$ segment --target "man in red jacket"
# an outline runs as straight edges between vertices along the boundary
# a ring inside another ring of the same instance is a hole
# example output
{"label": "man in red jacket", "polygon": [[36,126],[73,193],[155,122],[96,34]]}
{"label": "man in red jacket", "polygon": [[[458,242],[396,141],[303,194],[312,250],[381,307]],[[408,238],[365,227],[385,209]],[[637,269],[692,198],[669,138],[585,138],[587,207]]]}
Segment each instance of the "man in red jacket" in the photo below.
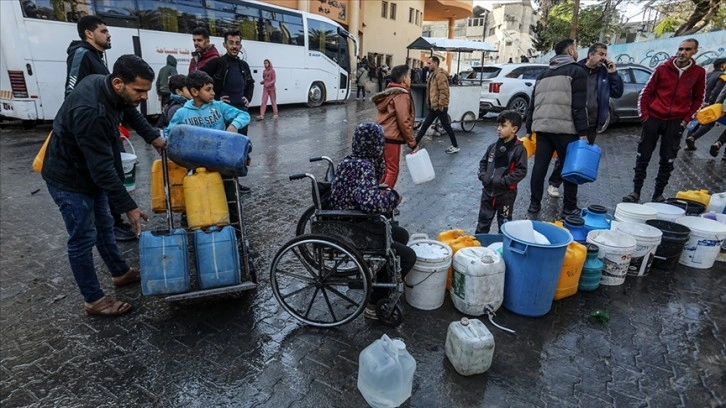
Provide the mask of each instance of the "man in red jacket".
{"label": "man in red jacket", "polygon": [[700,107],[704,100],[706,74],[704,68],[698,66],[692,56],[697,53],[698,43],[696,39],[689,38],[680,43],[676,56],[669,59],[657,67],[641,92],[637,103],[642,124],[642,133],[637,149],[636,164],[634,170],[634,191],[623,198],[623,202],[639,202],[648,164],[661,136],[659,169],[652,198],[653,202],[664,202],[663,193],[672,172],[683,132],[687,124]]}
{"label": "man in red jacket", "polygon": [[213,44],[210,44],[210,34],[204,27],[195,28],[192,33],[195,50],[192,54],[192,59],[189,68],[189,74],[201,68],[209,61],[219,56],[219,52]]}

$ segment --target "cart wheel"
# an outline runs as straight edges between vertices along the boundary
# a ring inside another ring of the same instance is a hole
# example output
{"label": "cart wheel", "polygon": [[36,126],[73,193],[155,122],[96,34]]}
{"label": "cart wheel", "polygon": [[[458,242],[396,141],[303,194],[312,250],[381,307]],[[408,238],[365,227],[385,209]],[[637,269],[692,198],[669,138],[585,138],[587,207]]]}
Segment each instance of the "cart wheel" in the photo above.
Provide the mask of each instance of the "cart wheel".
{"label": "cart wheel", "polygon": [[422,121],[414,121],[413,129],[416,130],[417,130],[421,127],[422,123]]}
{"label": "cart wheel", "polygon": [[391,327],[396,327],[402,323],[403,315],[403,311],[401,307],[398,303],[394,303],[392,299],[385,298],[378,301],[376,305],[376,314],[380,322],[385,325]]}
{"label": "cart wheel", "polygon": [[[434,121],[434,122],[433,126],[435,131],[439,134],[443,134],[446,132],[445,131],[441,122],[438,118]],[[451,117],[448,113],[447,116],[450,126],[452,122]]]}
{"label": "cart wheel", "polygon": [[[328,236],[312,234],[305,234],[292,239],[280,249],[273,260],[270,273],[271,286],[275,297],[282,307],[296,319],[306,324],[318,327],[335,327],[350,322],[363,312],[370,292],[370,277],[364,261],[358,251],[336,238]],[[303,253],[307,253],[313,258],[313,262],[309,262]]]}
{"label": "cart wheel", "polygon": [[476,124],[476,117],[474,113],[470,111],[467,111],[463,116],[461,120],[461,127],[463,131],[467,132],[471,132],[475,126]]}

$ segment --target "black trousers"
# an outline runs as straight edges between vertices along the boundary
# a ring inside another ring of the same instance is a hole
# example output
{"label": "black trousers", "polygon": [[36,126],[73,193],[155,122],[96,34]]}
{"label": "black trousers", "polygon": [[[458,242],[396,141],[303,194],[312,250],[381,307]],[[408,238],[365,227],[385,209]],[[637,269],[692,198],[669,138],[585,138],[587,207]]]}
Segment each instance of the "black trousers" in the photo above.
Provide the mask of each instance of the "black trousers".
{"label": "black trousers", "polygon": [[448,108],[444,108],[440,110],[436,110],[430,109],[426,117],[417,134],[416,139],[416,143],[418,144],[425,134],[428,129],[436,118],[439,119],[444,129],[448,135],[453,146],[458,147],[458,144],[453,130],[449,121],[448,114]]}
{"label": "black trousers", "polygon": [[694,138],[692,139],[697,140],[701,137],[707,133],[715,126],[716,122],[714,122],[704,125],[699,125],[695,131],[691,133],[689,132],[688,136]]}
{"label": "black trousers", "polygon": [[360,97],[361,92],[363,94],[363,98],[365,98],[366,95],[366,91],[365,86],[357,86],[357,88],[356,97]]}
{"label": "black trousers", "polygon": [[498,230],[501,234],[501,227],[505,220],[512,221],[513,208],[517,194],[517,190],[511,190],[503,193],[497,196],[490,196],[483,187],[482,191],[478,221],[475,234],[484,234],[489,233],[494,216],[496,215],[498,224]]}
{"label": "black trousers", "polygon": [[660,138],[659,161],[659,167],[657,175],[653,197],[662,195],[671,175],[680,145],[683,130],[681,119],[665,120],[649,117],[642,125],[642,133],[637,148],[636,163],[634,169],[634,192],[640,195],[647,173],[647,168],[653,153]]}
{"label": "black trousers", "polygon": [[[408,230],[398,226],[392,226],[392,233],[393,243],[390,245],[400,259],[401,273],[404,278],[416,263],[416,255],[415,251],[406,245],[409,238]],[[388,297],[390,289],[384,288],[377,288],[372,290],[369,301],[374,305],[380,300]],[[388,282],[388,278],[389,272],[385,266],[377,274],[377,282]]]}
{"label": "black trousers", "polygon": [[[579,139],[577,135],[569,135],[537,132],[537,147],[534,158],[534,162],[531,175],[531,191],[530,204],[540,204],[544,189],[544,180],[552,158],[553,153],[556,151],[561,161],[565,161],[566,155],[567,145]],[[578,186],[563,179],[564,189],[563,210],[573,210],[577,208],[577,194]]]}

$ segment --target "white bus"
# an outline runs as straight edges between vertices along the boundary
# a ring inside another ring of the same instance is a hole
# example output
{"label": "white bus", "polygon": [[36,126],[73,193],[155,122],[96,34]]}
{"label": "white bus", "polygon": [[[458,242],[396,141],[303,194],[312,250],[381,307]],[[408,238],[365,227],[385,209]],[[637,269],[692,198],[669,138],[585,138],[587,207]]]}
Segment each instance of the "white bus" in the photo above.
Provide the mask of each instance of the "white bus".
{"label": "white bus", "polygon": [[[125,54],[135,54],[143,58],[157,73],[165,65],[168,55],[176,56],[178,73],[187,74],[193,48],[191,32],[199,26],[209,29],[212,44],[223,54],[223,32],[237,29],[242,33],[243,57],[250,66],[256,84],[251,106],[260,106],[263,59],[269,59],[276,71],[277,104],[304,103],[314,107],[324,102],[346,100],[350,93],[350,73],[355,70],[357,46],[354,38],[337,23],[325,17],[253,1],[231,0],[0,0],[0,116],[28,121],[52,120],[63,102],[66,71],[67,48],[72,40],[78,40],[76,21],[84,15],[98,15],[109,25],[112,48],[104,52],[109,71],[118,57]],[[139,107],[144,115],[159,114],[161,109],[154,86],[149,95],[149,100]]]}

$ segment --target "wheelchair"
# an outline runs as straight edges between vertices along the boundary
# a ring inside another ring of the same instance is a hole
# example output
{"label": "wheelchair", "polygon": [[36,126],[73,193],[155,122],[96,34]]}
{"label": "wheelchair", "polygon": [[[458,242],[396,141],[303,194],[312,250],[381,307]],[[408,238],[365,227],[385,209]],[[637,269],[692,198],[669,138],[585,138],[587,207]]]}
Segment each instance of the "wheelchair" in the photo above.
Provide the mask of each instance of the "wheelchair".
{"label": "wheelchair", "polygon": [[376,314],[380,322],[387,326],[396,327],[402,322],[403,312],[399,302],[404,289],[400,265],[400,259],[392,248],[391,218],[377,214],[373,215],[353,210],[325,210],[316,178],[310,173],[291,175],[290,180],[310,179],[312,187],[314,209],[310,215],[306,210],[297,226],[306,225],[302,231],[298,228],[296,237],[290,240],[279,249],[271,263],[270,282],[275,298],[282,307],[296,319],[307,325],[324,328],[337,327],[354,320],[364,311],[372,290],[382,288],[390,290],[388,296],[376,302]]}

